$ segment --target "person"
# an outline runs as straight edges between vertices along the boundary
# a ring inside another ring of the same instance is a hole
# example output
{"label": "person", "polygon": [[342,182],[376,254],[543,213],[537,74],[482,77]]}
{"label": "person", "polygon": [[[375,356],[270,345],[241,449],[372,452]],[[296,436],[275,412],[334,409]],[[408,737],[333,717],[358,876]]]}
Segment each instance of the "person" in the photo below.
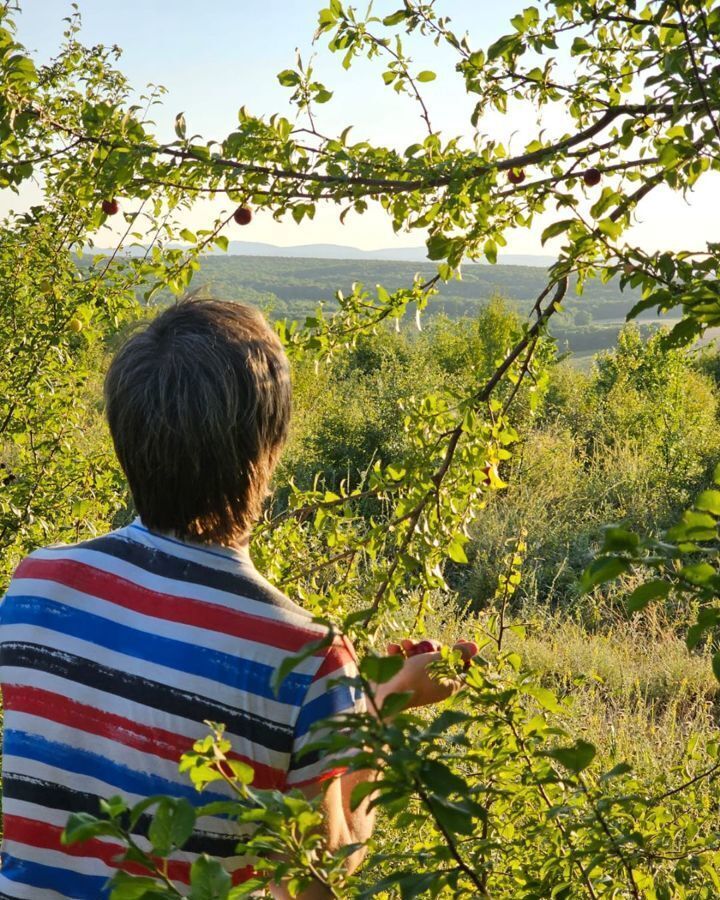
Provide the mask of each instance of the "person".
{"label": "person", "polygon": [[[365,707],[366,699],[336,679],[357,674],[357,662],[351,642],[340,636],[298,665],[275,694],[271,677],[284,658],[326,634],[326,629],[274,587],[255,568],[248,549],[252,525],[261,514],[273,471],[288,435],[291,407],[290,370],[280,341],[257,311],[240,303],[188,299],[166,309],[124,344],[111,362],[105,382],[106,413],[116,453],[128,482],[138,516],[130,525],[72,546],[52,546],[32,552],[19,566],[0,607],[0,680],[4,700],[3,785],[4,828],[0,874],[0,899],[88,900],[106,897],[120,846],[105,838],[65,847],[60,839],[70,813],[99,813],[99,799],[120,795],[131,804],[156,793],[187,798],[196,804],[226,797],[221,788],[199,794],[178,770],[179,757],[208,732],[206,721],[223,723],[235,757],[253,766],[255,787],[282,789],[300,788],[310,797],[322,790],[326,839],[331,849],[368,839],[374,820],[366,805],[351,813],[348,797],[358,779],[372,776],[331,768],[316,754],[301,754],[319,720]],[[201,852],[223,858],[236,883],[252,871],[234,854],[238,835],[225,817],[203,817],[188,843],[170,859],[169,876],[179,885],[188,884],[190,864]],[[409,691],[411,704],[422,705],[446,697],[452,689],[433,680],[426,669],[436,652],[412,657],[378,694]],[[135,827],[139,844],[145,847],[149,818],[144,814]]]}

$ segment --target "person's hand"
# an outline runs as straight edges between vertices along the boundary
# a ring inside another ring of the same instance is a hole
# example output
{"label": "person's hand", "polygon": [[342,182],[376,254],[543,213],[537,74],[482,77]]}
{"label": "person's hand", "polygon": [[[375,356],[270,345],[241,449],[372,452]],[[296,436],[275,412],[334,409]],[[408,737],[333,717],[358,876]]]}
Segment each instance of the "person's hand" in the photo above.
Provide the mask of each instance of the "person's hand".
{"label": "person's hand", "polygon": [[[398,643],[388,644],[388,654],[405,656],[406,660],[401,670],[389,681],[377,687],[375,693],[376,702],[380,708],[386,696],[397,693],[410,693],[407,707],[418,707],[436,703],[448,698],[462,686],[460,680],[447,680],[439,681],[433,677],[428,670],[429,664],[441,659],[440,648],[441,644],[433,640],[414,641],[406,639]],[[464,660],[468,663],[478,652],[477,645],[473,641],[460,640],[452,648],[460,651]]]}

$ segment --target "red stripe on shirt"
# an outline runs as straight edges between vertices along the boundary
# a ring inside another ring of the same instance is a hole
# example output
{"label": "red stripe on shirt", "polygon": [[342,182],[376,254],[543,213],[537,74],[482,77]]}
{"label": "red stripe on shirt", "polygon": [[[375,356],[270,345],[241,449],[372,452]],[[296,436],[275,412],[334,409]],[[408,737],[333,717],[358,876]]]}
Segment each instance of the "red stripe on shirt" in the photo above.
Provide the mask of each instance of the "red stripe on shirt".
{"label": "red stripe on shirt", "polygon": [[[116,858],[124,853],[124,847],[119,844],[93,839],[66,846],[62,844],[60,838],[64,828],[20,816],[4,815],[4,839],[33,847],[55,851],[77,858],[87,857],[99,860],[114,869],[122,869],[132,874],[148,876],[149,870],[136,863],[118,863]],[[168,874],[171,880],[189,885],[190,875],[190,862],[168,860]]]}
{"label": "red stripe on shirt", "polygon": [[232,609],[206,601],[166,594],[76,560],[25,558],[16,572],[15,579],[30,578],[45,579],[151,617],[210,630],[297,653],[309,642],[322,636],[317,632]]}
{"label": "red stripe on shirt", "polygon": [[313,683],[339,670],[350,666],[355,662],[354,655],[344,641],[340,640],[335,642],[329,649],[325,658],[314,676]]}
{"label": "red stripe on shirt", "polygon": [[[181,756],[192,748],[195,739],[172,733],[163,729],[150,727],[109,712],[72,700],[62,695],[39,688],[5,684],[3,688],[4,709],[30,714],[92,734],[109,739],[126,746],[178,763]],[[282,788],[285,782],[285,772],[232,752],[229,757],[246,763],[253,768],[255,775],[252,786],[265,789]]]}
{"label": "red stripe on shirt", "polygon": [[[120,864],[115,860],[126,851],[122,845],[97,839],[92,839],[69,845],[62,845],[60,838],[64,828],[24,817],[5,814],[4,819],[4,839],[28,846],[55,851],[77,858],[88,857],[102,861],[110,868],[123,870],[131,874],[145,876],[149,874],[149,870],[137,863],[125,862]],[[171,880],[187,885],[190,883],[190,871],[191,863],[180,860],[167,860],[167,873]],[[254,870],[250,865],[230,872],[233,885],[240,884],[253,876]],[[155,860],[163,865],[165,861]]]}

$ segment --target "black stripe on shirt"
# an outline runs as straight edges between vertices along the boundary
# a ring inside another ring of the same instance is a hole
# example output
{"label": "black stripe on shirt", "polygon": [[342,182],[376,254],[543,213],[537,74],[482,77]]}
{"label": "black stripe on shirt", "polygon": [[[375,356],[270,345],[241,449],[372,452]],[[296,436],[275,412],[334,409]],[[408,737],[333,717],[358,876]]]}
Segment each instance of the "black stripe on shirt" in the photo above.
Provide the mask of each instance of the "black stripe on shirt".
{"label": "black stripe on shirt", "polygon": [[[18,774],[8,774],[4,780],[4,796],[9,799],[34,804],[41,808],[54,809],[67,813],[68,817],[72,813],[87,813],[101,818],[100,799],[96,794],[74,790],[56,783]],[[225,858],[237,855],[235,849],[241,837],[236,836],[230,837],[225,835],[197,830],[181,848],[186,852],[200,854],[205,853],[220,858]],[[147,838],[153,815],[145,813],[140,816],[132,833]],[[123,827],[127,827],[129,818],[128,814],[120,821]]]}
{"label": "black stripe on shirt", "polygon": [[[131,564],[157,576],[219,590],[271,605],[294,613],[311,623],[311,616],[279,591],[271,586],[249,576],[214,568],[182,558],[156,548],[149,547],[128,537],[121,538],[111,534],[77,545],[77,549],[86,549],[102,553]],[[72,547],[67,555],[72,559]]]}
{"label": "black stripe on shirt", "polygon": [[211,721],[222,723],[229,732],[268,749],[282,753],[291,753],[293,741],[293,730],[289,725],[276,723],[245,710],[116,669],[111,668],[94,661],[50,647],[24,642],[2,642],[0,646],[0,666],[28,668],[48,673],[167,713],[197,722]]}

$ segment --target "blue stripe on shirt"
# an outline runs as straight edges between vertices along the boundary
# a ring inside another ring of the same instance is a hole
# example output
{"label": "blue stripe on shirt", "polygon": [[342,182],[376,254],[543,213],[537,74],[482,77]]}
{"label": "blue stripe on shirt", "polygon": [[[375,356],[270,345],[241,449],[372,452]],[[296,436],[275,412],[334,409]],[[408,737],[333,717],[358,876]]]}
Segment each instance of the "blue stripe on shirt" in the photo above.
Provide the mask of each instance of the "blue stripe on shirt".
{"label": "blue stripe on shirt", "polygon": [[120,793],[131,793],[146,797],[158,794],[187,799],[196,807],[215,800],[224,801],[228,799],[228,795],[205,790],[201,794],[188,782],[173,782],[154,773],[142,772],[109,760],[105,756],[83,749],[52,741],[37,735],[8,728],[3,735],[3,746],[4,756],[30,759],[46,765],[77,774],[85,778],[93,778],[108,784],[110,788]]}
{"label": "blue stripe on shirt", "polygon": [[107,877],[82,874],[66,869],[18,859],[3,852],[0,876],[0,886],[4,877],[11,882],[30,886],[37,889],[44,889],[60,893],[75,900],[106,900],[110,895]]}
{"label": "blue stripe on shirt", "polygon": [[256,661],[138,630],[94,614],[78,610],[70,606],[38,596],[13,594],[7,596],[0,606],[0,625],[26,624],[44,627],[143,660],[214,681],[261,697],[300,707],[313,677],[295,672],[288,675],[276,696],[271,684],[274,668]]}
{"label": "blue stripe on shirt", "polygon": [[345,684],[338,684],[329,690],[303,706],[297,720],[295,728],[295,737],[299,738],[306,734],[316,722],[342,712],[352,712],[355,704],[353,688],[349,685]]}

